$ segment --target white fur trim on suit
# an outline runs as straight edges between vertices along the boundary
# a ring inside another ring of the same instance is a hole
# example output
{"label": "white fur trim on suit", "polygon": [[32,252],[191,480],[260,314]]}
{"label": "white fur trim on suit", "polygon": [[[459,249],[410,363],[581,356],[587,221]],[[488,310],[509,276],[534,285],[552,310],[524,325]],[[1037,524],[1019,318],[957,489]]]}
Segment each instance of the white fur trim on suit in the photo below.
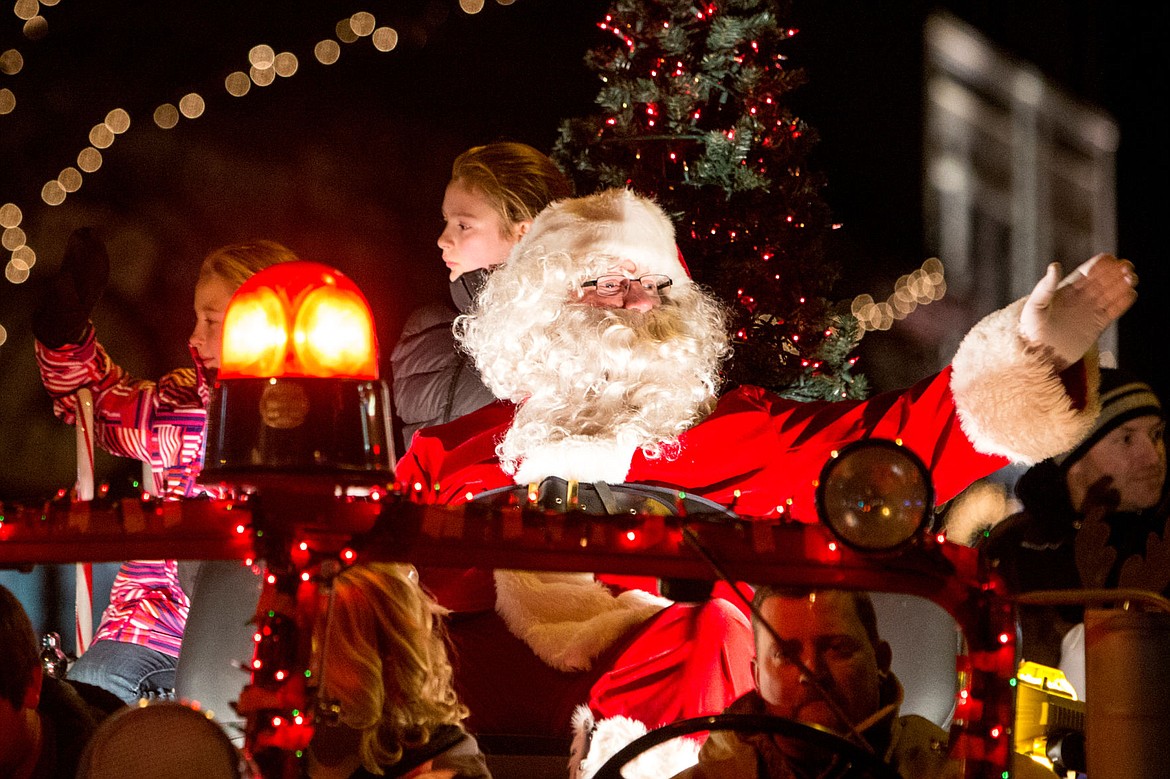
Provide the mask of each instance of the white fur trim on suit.
{"label": "white fur trim on suit", "polygon": [[673,224],[663,210],[651,200],[624,189],[614,188],[586,197],[559,201],[542,211],[532,225],[515,251],[540,245],[542,254],[563,253],[582,260],[591,256],[607,256],[619,260],[632,260],[642,273],[657,273],[669,276],[676,287],[692,283],[679,258]]}
{"label": "white fur trim on suit", "polygon": [[497,595],[496,609],[513,635],[525,642],[539,658],[552,667],[562,671],[589,670],[594,659],[631,628],[640,624],[669,605],[670,601],[639,590],[626,591],[616,597],[590,574],[543,573],[498,570],[494,572]]}
{"label": "white fur trim on suit", "polygon": [[[642,722],[622,716],[616,716],[597,721],[588,707],[582,704],[574,713],[572,723],[574,735],[570,763],[570,776],[576,779],[591,779],[610,758],[632,741],[648,732],[647,727]],[[661,779],[672,776],[697,764],[700,745],[695,739],[683,737],[671,740],[644,752],[641,756],[627,764],[622,774],[627,779]]]}
{"label": "white fur trim on suit", "polygon": [[1077,410],[1050,361],[1037,349],[1027,344],[1019,332],[1019,315],[1025,301],[1021,300],[985,317],[964,338],[952,362],[951,388],[962,429],[979,452],[1007,457],[1015,462],[1030,465],[1070,449],[1086,436],[1099,412],[1098,371],[1095,352],[1085,356],[1085,365],[1088,375],[1088,395],[1085,408]]}
{"label": "white fur trim on suit", "polygon": [[637,445],[624,445],[611,439],[599,439],[588,436],[575,436],[535,448],[527,453],[513,477],[516,484],[523,485],[541,481],[547,477],[554,476],[586,483],[601,482],[616,484],[625,482],[634,455],[637,450]]}

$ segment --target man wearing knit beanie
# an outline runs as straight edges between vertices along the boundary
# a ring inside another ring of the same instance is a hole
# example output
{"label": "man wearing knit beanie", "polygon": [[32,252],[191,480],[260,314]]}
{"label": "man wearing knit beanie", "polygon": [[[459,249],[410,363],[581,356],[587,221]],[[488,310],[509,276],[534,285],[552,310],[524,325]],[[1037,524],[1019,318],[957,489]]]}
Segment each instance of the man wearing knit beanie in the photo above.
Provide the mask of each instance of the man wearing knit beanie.
{"label": "man wearing knit beanie", "polygon": [[[1081,443],[1068,452],[1037,464],[1021,477],[1015,488],[1024,510],[995,525],[981,549],[1016,593],[1047,589],[1135,587],[1170,595],[1170,565],[1163,549],[1167,521],[1165,420],[1162,404],[1149,385],[1122,370],[1101,369],[1101,412],[1091,431]],[[1083,619],[1081,607],[1020,607],[1023,658],[1055,667],[1061,662],[1061,642],[1071,627]]]}
{"label": "man wearing knit beanie", "polygon": [[1153,507],[1160,500],[1166,473],[1166,456],[1161,434],[1165,424],[1161,403],[1149,385],[1120,370],[1102,369],[1101,412],[1092,430],[1083,442],[1070,452],[1053,458],[1055,463],[1064,469],[1073,505],[1080,506],[1094,485],[1103,477],[1111,478],[1111,488],[1116,492],[1120,511],[1139,511]]}

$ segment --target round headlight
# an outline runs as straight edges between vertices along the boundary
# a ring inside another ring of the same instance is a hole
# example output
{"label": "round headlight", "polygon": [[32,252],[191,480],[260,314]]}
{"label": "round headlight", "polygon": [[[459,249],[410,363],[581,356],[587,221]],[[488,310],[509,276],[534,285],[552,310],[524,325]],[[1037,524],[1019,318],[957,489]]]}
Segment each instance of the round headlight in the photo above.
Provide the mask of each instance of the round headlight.
{"label": "round headlight", "polygon": [[831,458],[822,471],[817,491],[818,514],[840,540],[850,547],[868,552],[889,551],[897,548],[919,535],[930,519],[933,507],[933,489],[928,471],[920,459],[908,449],[889,440],[867,439],[849,445]]}

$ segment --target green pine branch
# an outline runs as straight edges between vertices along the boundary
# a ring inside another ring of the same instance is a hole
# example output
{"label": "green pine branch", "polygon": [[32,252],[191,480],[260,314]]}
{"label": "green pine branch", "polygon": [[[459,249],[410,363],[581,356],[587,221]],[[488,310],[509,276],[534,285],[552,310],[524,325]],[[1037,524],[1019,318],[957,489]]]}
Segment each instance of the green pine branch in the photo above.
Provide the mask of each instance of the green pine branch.
{"label": "green pine branch", "polygon": [[854,373],[851,354],[861,335],[857,321],[828,299],[839,270],[824,260],[823,244],[833,223],[821,194],[825,180],[807,164],[817,133],[788,108],[789,95],[806,82],[804,70],[788,66],[784,49],[790,30],[781,24],[789,5],[781,0],[723,0],[707,3],[690,0],[614,0],[601,28],[613,34],[585,55],[585,63],[601,80],[594,115],[568,119],[561,124],[553,156],[576,181],[579,193],[618,186],[654,196],[675,220],[680,247],[696,280],[712,289],[729,307],[735,340],[734,352],[725,369],[729,384],[755,383],[803,400],[863,397],[868,389],[863,376]]}

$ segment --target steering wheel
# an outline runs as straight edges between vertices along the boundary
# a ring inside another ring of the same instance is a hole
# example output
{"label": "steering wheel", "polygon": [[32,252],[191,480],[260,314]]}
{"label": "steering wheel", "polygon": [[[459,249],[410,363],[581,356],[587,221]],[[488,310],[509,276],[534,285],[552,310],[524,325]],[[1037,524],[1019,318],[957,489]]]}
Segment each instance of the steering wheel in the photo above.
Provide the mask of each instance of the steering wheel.
{"label": "steering wheel", "polygon": [[837,770],[830,775],[836,779],[901,779],[900,775],[878,756],[839,736],[818,726],[776,716],[725,713],[717,715],[685,719],[651,730],[628,744],[611,757],[594,775],[594,779],[623,779],[621,769],[649,749],[677,737],[705,731],[728,730],[739,732],[764,733],[795,739],[835,754],[840,760]]}

